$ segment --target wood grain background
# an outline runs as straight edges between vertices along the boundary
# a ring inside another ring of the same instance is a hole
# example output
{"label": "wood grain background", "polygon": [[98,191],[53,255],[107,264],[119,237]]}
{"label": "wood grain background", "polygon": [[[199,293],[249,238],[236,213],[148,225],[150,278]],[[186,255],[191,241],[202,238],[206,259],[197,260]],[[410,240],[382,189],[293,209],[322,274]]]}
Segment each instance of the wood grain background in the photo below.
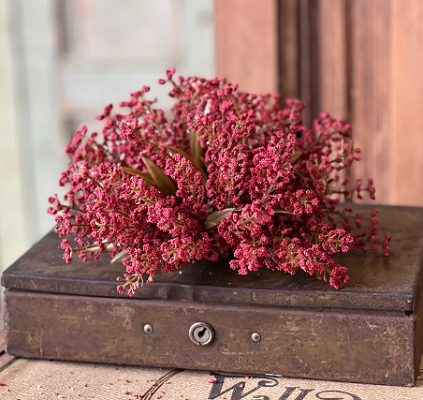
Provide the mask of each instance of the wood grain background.
{"label": "wood grain background", "polygon": [[301,98],[307,105],[305,120],[308,125],[319,111],[328,111],[335,117],[345,118],[352,123],[354,140],[362,150],[363,161],[355,164],[351,172],[352,178],[375,178],[377,203],[392,204],[423,205],[423,181],[420,177],[423,171],[423,30],[423,0],[261,0],[235,1],[215,0],[216,35],[216,56],[217,74],[238,82],[243,90],[280,91],[284,96]]}
{"label": "wood grain background", "polygon": [[219,56],[216,60],[217,73],[236,83],[245,90],[255,92],[273,92],[277,86],[278,79],[277,30],[277,5],[276,1],[238,0],[215,0],[215,28],[216,46]]}

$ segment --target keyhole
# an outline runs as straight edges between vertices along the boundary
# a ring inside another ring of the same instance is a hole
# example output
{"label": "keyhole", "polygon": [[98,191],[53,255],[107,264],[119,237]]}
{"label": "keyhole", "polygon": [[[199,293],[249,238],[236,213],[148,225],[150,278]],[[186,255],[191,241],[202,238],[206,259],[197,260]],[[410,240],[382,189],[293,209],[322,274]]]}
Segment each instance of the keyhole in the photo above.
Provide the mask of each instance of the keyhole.
{"label": "keyhole", "polygon": [[212,343],[214,339],[214,331],[212,327],[208,324],[203,322],[197,322],[190,327],[189,332],[189,337],[191,341],[195,344],[199,346],[206,346]]}
{"label": "keyhole", "polygon": [[211,335],[212,335],[208,326],[203,326],[199,325],[194,331],[194,339],[201,345],[202,345],[208,341]]}

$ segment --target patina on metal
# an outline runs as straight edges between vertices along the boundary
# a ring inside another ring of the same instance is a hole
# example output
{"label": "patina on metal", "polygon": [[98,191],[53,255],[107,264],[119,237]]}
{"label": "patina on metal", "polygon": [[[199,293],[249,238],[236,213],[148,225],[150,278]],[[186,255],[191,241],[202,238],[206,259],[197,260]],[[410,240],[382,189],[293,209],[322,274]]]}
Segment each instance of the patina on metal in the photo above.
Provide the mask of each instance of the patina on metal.
{"label": "patina on metal", "polygon": [[[60,238],[51,232],[2,274],[2,282],[5,287],[7,349],[10,354],[29,357],[152,366],[215,370],[248,374],[272,373],[286,376],[396,385],[414,385],[423,348],[422,266],[423,252],[423,208],[378,207],[381,233],[392,233],[392,255],[387,258],[376,254],[353,252],[339,257],[338,261],[349,268],[351,280],[344,288],[337,291],[326,283],[300,273],[292,277],[277,271],[263,270],[242,277],[229,268],[227,260],[217,263],[201,262],[170,274],[159,274],[154,284],[144,286],[133,299],[116,292],[116,277],[124,272],[120,264],[110,264],[107,257],[84,264],[77,259],[68,265],[63,262]],[[203,327],[190,331],[190,327],[202,320],[210,327],[210,331]],[[198,339],[207,341],[210,332],[213,337],[208,346],[198,345]],[[155,329],[146,331],[147,325]],[[134,353],[133,348],[143,349]]]}

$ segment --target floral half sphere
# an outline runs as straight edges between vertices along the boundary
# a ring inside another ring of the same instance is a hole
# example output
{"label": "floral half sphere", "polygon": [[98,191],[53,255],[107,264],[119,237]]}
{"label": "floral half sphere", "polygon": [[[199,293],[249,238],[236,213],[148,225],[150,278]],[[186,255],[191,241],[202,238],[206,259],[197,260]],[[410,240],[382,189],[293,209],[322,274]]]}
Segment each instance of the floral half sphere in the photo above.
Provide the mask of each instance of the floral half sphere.
{"label": "floral half sphere", "polygon": [[[359,180],[351,189],[347,178],[342,178],[342,171],[360,159],[351,139],[351,126],[322,112],[311,130],[303,126],[301,116],[304,106],[299,100],[288,100],[285,108],[280,108],[279,95],[260,95],[238,92],[237,86],[216,78],[209,80],[195,77],[174,79],[175,70],[171,70],[158,83],[171,85],[169,96],[175,99],[171,119],[144,96],[151,88],[145,86],[119,105],[130,110],[125,114],[111,114],[112,105],[108,105],[97,119],[106,120],[101,135],[88,134],[86,125],[81,127],[65,150],[71,159],[68,169],[60,176],[60,185],[71,185],[62,202],[56,196],[50,198],[49,213],[56,215],[56,232],[61,236],[73,235],[76,245],[72,246],[66,238],[62,242],[65,262],[70,262],[75,252],[84,262],[89,255],[97,260],[103,252],[109,252],[115,260],[122,257],[127,272],[119,279],[118,291],[132,295],[145,281],[152,282],[157,271],[170,272],[202,259],[216,261],[223,257],[233,256],[229,266],[243,275],[263,267],[293,275],[300,269],[328,282],[337,289],[348,281],[348,270],[334,260],[333,255],[354,248],[389,254],[389,235],[382,239],[378,237],[376,210],[372,211],[370,232],[361,230],[362,213],[354,213],[350,207],[338,207],[340,199],[361,198],[364,191],[374,200],[375,190],[371,178],[365,186]],[[352,223],[357,227],[357,234],[352,232]]]}

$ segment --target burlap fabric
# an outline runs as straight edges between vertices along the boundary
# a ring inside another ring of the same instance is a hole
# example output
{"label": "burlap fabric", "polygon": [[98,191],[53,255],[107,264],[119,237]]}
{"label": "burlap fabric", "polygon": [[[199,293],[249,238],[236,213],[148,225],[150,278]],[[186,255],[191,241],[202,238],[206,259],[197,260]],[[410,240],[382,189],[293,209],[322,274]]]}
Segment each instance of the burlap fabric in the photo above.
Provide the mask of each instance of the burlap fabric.
{"label": "burlap fabric", "polygon": [[136,400],[134,399],[191,400],[221,399],[232,400],[366,400],[392,400],[396,399],[423,400],[423,380],[419,380],[416,387],[408,388],[342,383],[308,380],[288,379],[277,377],[237,377],[214,373],[164,369],[123,367],[77,363],[18,359],[4,354],[0,358],[0,386],[0,400],[69,399]]}

